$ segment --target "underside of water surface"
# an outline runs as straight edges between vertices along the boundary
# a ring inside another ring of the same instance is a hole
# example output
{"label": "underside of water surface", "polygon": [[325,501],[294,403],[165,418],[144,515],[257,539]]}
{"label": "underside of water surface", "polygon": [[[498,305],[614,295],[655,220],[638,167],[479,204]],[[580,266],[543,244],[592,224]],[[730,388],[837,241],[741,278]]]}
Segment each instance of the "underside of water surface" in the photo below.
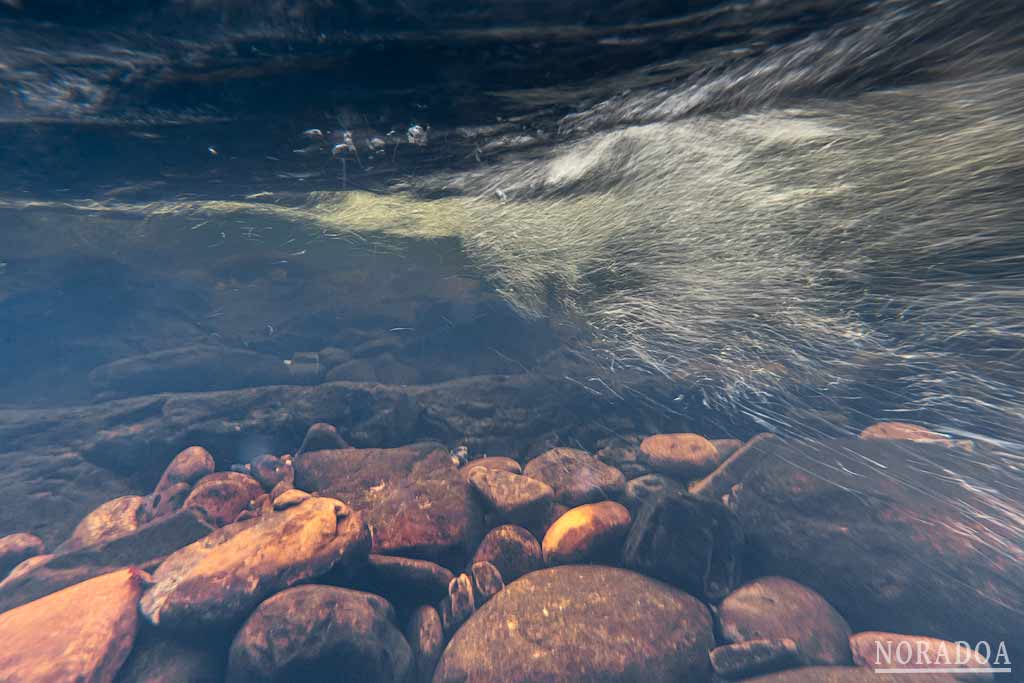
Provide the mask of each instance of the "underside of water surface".
{"label": "underside of water surface", "polygon": [[809,683],[1013,680],[1024,632],[1024,36],[1020,9],[1010,2],[508,2],[163,1],[90,5],[68,0],[0,0],[0,490],[0,681],[385,681],[450,683],[619,681]]}

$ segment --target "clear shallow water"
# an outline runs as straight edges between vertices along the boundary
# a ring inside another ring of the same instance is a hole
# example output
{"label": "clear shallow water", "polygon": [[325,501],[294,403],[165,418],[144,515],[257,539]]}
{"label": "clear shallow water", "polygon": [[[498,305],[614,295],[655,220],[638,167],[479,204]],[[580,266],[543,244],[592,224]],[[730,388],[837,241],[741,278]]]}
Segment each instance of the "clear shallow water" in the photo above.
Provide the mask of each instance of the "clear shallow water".
{"label": "clear shallow water", "polygon": [[[53,549],[88,511],[116,496],[150,492],[175,451],[196,443],[213,450],[220,470],[295,451],[312,422],[335,422],[350,445],[372,449],[435,439],[457,456],[509,455],[523,463],[555,446],[583,447],[632,478],[648,470],[637,444],[648,434],[682,432],[745,440],[764,430],[815,441],[810,464],[795,450],[772,454],[794,469],[746,485],[750,572],[790,574],[822,591],[857,627],[904,629],[953,639],[945,617],[957,589],[984,604],[964,620],[975,637],[989,609],[997,636],[1014,629],[1021,549],[1021,276],[1019,46],[1009,6],[980,16],[954,3],[940,11],[908,3],[706,3],[682,15],[665,6],[623,4],[598,13],[514,3],[466,8],[429,4],[345,11],[318,4],[255,11],[153,3],[93,17],[70,5],[2,6],[0,192],[0,432],[11,468],[5,487],[18,504],[0,514],[0,532],[33,531]],[[894,418],[974,441],[971,450],[899,451],[831,441]],[[855,547],[878,540],[878,562],[845,577],[821,529],[856,529]],[[781,539],[760,525],[771,514],[804,515],[806,526]],[[907,607],[903,585],[943,594],[934,608]],[[894,599],[865,617],[856,591]],[[818,495],[806,476],[840,486]],[[875,570],[895,572],[874,583],[856,583]],[[793,511],[756,507],[793,499]],[[396,602],[402,623],[416,605]],[[227,645],[203,645],[218,658]]]}

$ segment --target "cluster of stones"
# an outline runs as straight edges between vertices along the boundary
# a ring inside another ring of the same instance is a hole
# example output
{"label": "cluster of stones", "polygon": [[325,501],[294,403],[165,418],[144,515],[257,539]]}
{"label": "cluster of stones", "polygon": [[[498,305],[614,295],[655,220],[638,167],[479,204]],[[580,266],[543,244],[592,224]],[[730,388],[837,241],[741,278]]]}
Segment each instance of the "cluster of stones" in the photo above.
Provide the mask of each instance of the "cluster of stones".
{"label": "cluster of stones", "polygon": [[[534,681],[758,681],[762,683],[849,683],[890,680],[870,670],[902,663],[876,661],[878,652],[900,647],[948,649],[963,668],[987,665],[979,656],[947,641],[951,623],[972,623],[963,602],[929,611],[924,625],[901,613],[858,612],[854,605],[884,598],[834,590],[850,576],[822,577],[817,569],[784,578],[785,559],[821,537],[782,538],[780,510],[822,497],[810,471],[773,471],[787,460],[770,455],[781,441],[764,434],[749,441],[709,440],[697,434],[666,434],[609,441],[594,455],[580,449],[554,448],[522,463],[509,457],[483,457],[466,463],[436,442],[387,449],[352,449],[330,424],[314,424],[294,456],[267,456],[220,472],[212,455],[202,447],[186,448],[170,462],[151,495],[119,497],[96,508],[49,554],[36,536],[16,534],[0,539],[0,675],[6,681],[236,682],[269,681],[529,682]],[[878,460],[892,439],[933,441],[916,449],[963,448],[914,426],[885,423],[866,430],[858,444]],[[858,534],[837,510],[815,521],[827,536]],[[841,611],[860,625],[931,626],[929,635],[906,635],[876,628],[855,633]],[[918,594],[884,576],[873,576],[896,607]],[[985,680],[939,673],[916,676],[917,681]],[[1000,618],[982,607],[980,620]]]}

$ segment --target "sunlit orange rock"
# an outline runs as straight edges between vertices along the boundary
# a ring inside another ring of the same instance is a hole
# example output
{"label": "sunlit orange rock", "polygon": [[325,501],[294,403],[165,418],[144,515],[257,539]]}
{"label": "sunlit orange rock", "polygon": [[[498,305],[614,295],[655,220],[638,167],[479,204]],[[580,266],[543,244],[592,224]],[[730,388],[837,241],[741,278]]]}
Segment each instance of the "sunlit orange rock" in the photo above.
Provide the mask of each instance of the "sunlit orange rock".
{"label": "sunlit orange rock", "polygon": [[110,683],[132,649],[138,623],[137,604],[142,591],[143,575],[137,569],[129,568],[96,577],[4,613],[0,617],[0,678],[6,683]]}
{"label": "sunlit orange rock", "polygon": [[570,564],[594,559],[623,539],[629,528],[631,517],[627,508],[617,502],[605,501],[580,506],[569,510],[553,523],[546,533],[542,542],[542,551],[546,564]]}

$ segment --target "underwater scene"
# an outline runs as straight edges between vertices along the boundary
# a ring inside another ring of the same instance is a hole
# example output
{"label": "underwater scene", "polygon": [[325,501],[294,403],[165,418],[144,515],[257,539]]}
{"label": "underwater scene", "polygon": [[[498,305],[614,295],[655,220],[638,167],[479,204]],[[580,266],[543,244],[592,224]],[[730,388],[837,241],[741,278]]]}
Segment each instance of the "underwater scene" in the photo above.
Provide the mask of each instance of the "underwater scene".
{"label": "underwater scene", "polygon": [[1024,5],[1010,0],[554,0],[107,0],[0,0],[0,683],[893,683],[1024,682]]}

